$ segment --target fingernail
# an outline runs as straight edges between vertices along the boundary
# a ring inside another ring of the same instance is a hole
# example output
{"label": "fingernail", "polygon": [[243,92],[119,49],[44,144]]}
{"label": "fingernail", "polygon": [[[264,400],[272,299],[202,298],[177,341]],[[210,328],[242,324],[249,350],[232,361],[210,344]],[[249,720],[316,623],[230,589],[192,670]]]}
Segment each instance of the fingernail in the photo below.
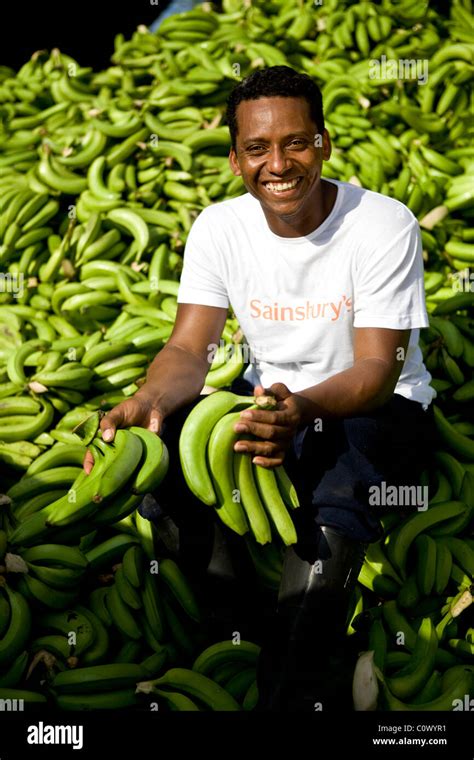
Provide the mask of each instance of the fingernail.
{"label": "fingernail", "polygon": [[241,413],[241,417],[248,418],[252,419],[252,413],[249,411],[245,411]]}
{"label": "fingernail", "polygon": [[237,423],[234,428],[235,431],[239,432],[243,432],[247,431],[247,426],[243,424]]}
{"label": "fingernail", "polygon": [[110,429],[106,429],[103,434],[103,440],[108,441],[112,439],[113,435],[113,431]]}
{"label": "fingernail", "polygon": [[236,450],[241,451],[245,451],[246,449],[246,445],[242,443],[236,443],[235,448]]}

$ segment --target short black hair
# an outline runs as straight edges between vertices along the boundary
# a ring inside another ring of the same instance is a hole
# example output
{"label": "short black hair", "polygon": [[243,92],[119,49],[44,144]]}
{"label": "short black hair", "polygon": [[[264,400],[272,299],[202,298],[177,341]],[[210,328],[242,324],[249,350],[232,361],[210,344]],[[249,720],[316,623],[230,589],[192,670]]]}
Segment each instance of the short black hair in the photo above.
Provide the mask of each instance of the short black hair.
{"label": "short black hair", "polygon": [[227,104],[226,119],[230,132],[232,147],[236,148],[237,126],[236,112],[239,103],[249,100],[256,100],[263,97],[300,97],[305,99],[309,104],[311,116],[321,134],[324,129],[324,121],[322,95],[318,86],[308,75],[300,73],[288,66],[278,65],[255,71],[237,84],[231,92]]}

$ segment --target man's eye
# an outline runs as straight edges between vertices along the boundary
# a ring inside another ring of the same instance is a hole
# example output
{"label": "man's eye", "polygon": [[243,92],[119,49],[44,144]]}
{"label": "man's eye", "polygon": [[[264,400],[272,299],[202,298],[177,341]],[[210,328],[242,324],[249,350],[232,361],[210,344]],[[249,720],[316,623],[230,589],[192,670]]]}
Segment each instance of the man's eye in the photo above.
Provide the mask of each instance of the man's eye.
{"label": "man's eye", "polygon": [[252,145],[246,150],[251,153],[256,153],[261,152],[265,150],[265,147],[261,145]]}
{"label": "man's eye", "polygon": [[290,142],[289,145],[299,147],[306,146],[306,141],[303,141],[305,140],[295,138],[295,139]]}

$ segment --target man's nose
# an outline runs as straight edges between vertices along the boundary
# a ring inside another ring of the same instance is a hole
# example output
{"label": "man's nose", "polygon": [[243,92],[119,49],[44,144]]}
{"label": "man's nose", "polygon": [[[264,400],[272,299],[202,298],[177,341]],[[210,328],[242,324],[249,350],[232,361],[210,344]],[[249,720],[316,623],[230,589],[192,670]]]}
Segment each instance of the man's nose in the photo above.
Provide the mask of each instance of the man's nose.
{"label": "man's nose", "polygon": [[289,162],[284,150],[279,146],[272,146],[269,152],[267,162],[267,169],[271,172],[280,175],[284,173],[289,167]]}

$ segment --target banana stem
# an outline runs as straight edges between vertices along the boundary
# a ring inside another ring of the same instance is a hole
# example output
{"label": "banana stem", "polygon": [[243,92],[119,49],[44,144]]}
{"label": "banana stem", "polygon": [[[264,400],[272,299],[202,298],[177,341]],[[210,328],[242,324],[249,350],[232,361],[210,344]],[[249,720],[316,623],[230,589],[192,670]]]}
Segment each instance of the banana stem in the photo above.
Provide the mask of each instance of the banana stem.
{"label": "banana stem", "polygon": [[271,395],[262,395],[254,398],[255,403],[258,408],[266,410],[274,410],[277,406],[278,403],[275,397]]}

